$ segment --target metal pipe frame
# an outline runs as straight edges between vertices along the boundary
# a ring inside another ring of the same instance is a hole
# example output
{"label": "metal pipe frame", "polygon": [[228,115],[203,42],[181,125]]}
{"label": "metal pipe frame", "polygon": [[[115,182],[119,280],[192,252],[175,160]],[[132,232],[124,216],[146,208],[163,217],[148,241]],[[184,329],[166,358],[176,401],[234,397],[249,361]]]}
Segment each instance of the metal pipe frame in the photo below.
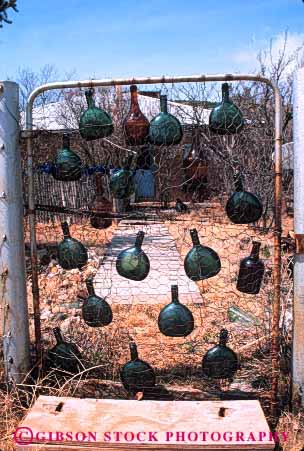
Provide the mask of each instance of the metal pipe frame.
{"label": "metal pipe frame", "polygon": [[29,220],[31,247],[32,277],[32,284],[37,358],[41,358],[41,343],[39,293],[37,263],[37,249],[35,228],[34,177],[33,163],[32,136],[33,125],[32,118],[33,104],[38,95],[49,90],[69,88],[100,87],[106,87],[127,85],[188,83],[203,82],[248,81],[264,83],[273,89],[275,101],[275,124],[274,181],[275,216],[274,239],[274,295],[272,315],[271,342],[272,379],[271,414],[275,416],[277,405],[277,396],[279,372],[279,362],[278,358],[279,348],[280,293],[281,289],[281,262],[282,206],[282,102],[280,92],[276,83],[266,77],[249,74],[224,74],[206,75],[202,74],[189,76],[169,76],[109,79],[74,81],[48,83],[40,86],[31,92],[26,105],[26,128],[29,132],[27,137],[28,171],[28,186]]}

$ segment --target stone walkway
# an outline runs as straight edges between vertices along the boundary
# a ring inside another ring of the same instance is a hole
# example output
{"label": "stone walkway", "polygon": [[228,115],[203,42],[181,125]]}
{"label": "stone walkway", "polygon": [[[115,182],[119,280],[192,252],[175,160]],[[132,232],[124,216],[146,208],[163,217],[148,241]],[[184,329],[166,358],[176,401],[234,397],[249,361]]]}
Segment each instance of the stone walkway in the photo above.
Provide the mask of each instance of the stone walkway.
{"label": "stone walkway", "polygon": [[[103,262],[100,267],[95,277],[94,283],[96,294],[102,297],[106,297],[109,303],[130,304],[160,304],[169,302],[171,299],[171,285],[177,284],[179,289],[179,298],[182,303],[202,303],[202,299],[197,285],[186,276],[184,269],[183,262],[180,255],[177,250],[175,243],[166,226],[161,223],[149,222],[142,223],[128,220],[130,221],[121,221],[117,230],[112,239]],[[123,250],[134,245],[136,234],[139,230],[143,230],[145,234],[144,240],[142,248],[146,253],[150,261],[150,272],[144,281],[132,281],[122,277],[116,272],[116,256]]]}

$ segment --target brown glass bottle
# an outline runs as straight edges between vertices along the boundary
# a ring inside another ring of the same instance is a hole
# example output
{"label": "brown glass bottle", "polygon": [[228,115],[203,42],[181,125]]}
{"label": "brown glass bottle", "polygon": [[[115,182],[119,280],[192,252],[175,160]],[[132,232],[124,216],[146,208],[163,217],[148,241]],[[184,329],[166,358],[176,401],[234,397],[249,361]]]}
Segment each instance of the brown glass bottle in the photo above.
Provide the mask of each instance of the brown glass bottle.
{"label": "brown glass bottle", "polygon": [[259,259],[259,252],[261,244],[260,242],[253,241],[253,244],[250,256],[247,257],[241,260],[240,267],[237,284],[237,289],[242,292],[249,294],[257,294],[260,289],[263,277],[264,271],[264,265],[263,261]]}
{"label": "brown glass bottle", "polygon": [[112,219],[108,217],[112,211],[112,203],[103,195],[102,174],[97,173],[95,177],[96,187],[96,193],[92,202],[88,205],[89,210],[98,213],[98,215],[92,215],[90,218],[90,222],[91,226],[97,229],[104,229],[110,227],[112,224]]}
{"label": "brown glass bottle", "polygon": [[148,120],[141,111],[139,106],[138,99],[137,89],[136,85],[131,85],[130,89],[131,95],[131,104],[129,112],[124,121],[124,130],[125,140],[127,145],[142,145],[148,142],[149,129],[149,122]]}

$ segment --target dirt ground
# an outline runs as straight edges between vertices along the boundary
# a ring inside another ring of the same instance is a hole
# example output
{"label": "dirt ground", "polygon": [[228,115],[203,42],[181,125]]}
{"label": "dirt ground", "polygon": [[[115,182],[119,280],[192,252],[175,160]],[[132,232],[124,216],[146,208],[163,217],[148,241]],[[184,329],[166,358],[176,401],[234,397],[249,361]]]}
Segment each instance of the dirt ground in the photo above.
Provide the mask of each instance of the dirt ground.
{"label": "dirt ground", "polygon": [[[149,362],[156,371],[158,384],[168,387],[188,387],[191,398],[191,391],[196,389],[216,396],[221,392],[250,394],[259,396],[267,415],[269,405],[270,387],[270,323],[273,294],[273,231],[265,232],[253,227],[233,225],[227,222],[220,204],[209,204],[208,209],[203,208],[164,222],[175,240],[177,248],[183,258],[191,247],[189,228],[197,228],[202,244],[212,247],[221,256],[222,268],[218,275],[198,284],[202,297],[202,304],[189,305],[195,320],[195,328],[191,335],[185,338],[170,338],[162,335],[156,325],[159,312],[163,305],[113,305],[113,321],[108,327],[95,329],[88,327],[81,318],[81,303],[87,295],[85,284],[87,277],[95,274],[104,257],[106,245],[110,242],[117,225],[113,224],[109,229],[97,231],[87,223],[73,224],[70,228],[71,235],[82,241],[89,251],[89,263],[81,270],[63,271],[56,259],[56,245],[62,238],[60,224],[37,224],[40,302],[43,345],[46,350],[54,345],[53,327],[60,326],[65,338],[77,344],[84,358],[86,368],[95,368],[84,372],[81,382],[65,383],[63,392],[59,383],[48,387],[49,380],[41,378],[39,393],[67,393],[77,396],[114,397],[128,398],[128,394],[115,383],[120,381],[119,374],[120,368],[129,358],[129,340],[134,339],[137,343],[140,358]],[[201,364],[204,353],[216,344],[221,327],[226,327],[230,335],[229,346],[240,355],[241,368],[231,384],[209,382],[201,378]],[[235,289],[239,260],[250,253],[253,240],[261,241],[261,257],[265,263],[265,275],[261,291],[258,296],[243,295]],[[9,435],[33,398],[33,387],[30,394],[25,390],[20,396],[20,390],[9,395],[0,391],[0,407],[5,409],[6,415],[0,422],[0,438],[2,428],[4,436],[4,449],[9,449],[12,445]],[[228,320],[227,311],[233,304],[255,317],[260,324],[249,327]],[[280,396],[282,407],[287,404],[288,392],[290,382],[286,351],[282,350],[280,360],[282,374],[280,380]],[[298,450],[293,446],[302,440],[295,425],[302,422],[302,417],[291,417],[284,413],[278,427],[294,428],[293,439],[284,450]],[[291,304],[291,280],[287,272],[286,262],[287,254],[283,258],[282,310],[289,313]],[[28,271],[28,293],[31,323],[31,340],[34,341],[32,297],[30,275]],[[292,218],[284,217],[284,236],[292,229]],[[100,387],[97,379],[115,381],[112,385]],[[30,264],[27,257],[28,270]]]}

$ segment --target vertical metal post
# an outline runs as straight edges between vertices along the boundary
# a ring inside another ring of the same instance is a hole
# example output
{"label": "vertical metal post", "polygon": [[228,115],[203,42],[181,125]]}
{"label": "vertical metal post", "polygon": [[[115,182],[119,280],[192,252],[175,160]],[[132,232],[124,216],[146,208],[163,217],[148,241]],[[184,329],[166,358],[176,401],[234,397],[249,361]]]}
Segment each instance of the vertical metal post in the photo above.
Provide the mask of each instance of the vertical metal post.
{"label": "vertical metal post", "polygon": [[41,329],[40,311],[39,290],[38,265],[37,252],[37,246],[35,222],[35,192],[34,179],[33,156],[32,137],[33,133],[32,126],[32,102],[28,102],[26,113],[26,129],[28,133],[27,138],[27,148],[28,192],[28,201],[29,207],[28,211],[30,235],[31,255],[32,288],[33,301],[34,319],[35,338],[36,356],[38,363],[42,356]]}
{"label": "vertical metal post", "polygon": [[277,400],[279,373],[279,330],[281,306],[280,300],[281,294],[281,245],[282,223],[281,213],[282,209],[282,121],[281,96],[278,87],[274,85],[275,107],[275,169],[274,192],[275,207],[274,248],[274,295],[272,317],[271,348],[272,376],[271,407],[271,414],[274,419],[277,413]]}
{"label": "vertical metal post", "polygon": [[303,247],[304,229],[304,67],[296,71],[294,82],[293,126],[294,156],[294,228],[296,243],[296,252],[294,266],[294,291],[293,314],[293,342],[292,361],[293,385],[292,389],[293,407],[295,410],[299,407],[304,405],[304,303],[304,251]]}
{"label": "vertical metal post", "polygon": [[3,321],[4,326],[3,337],[4,360],[7,380],[20,383],[30,367],[28,308],[27,303],[24,243],[23,214],[22,182],[21,161],[19,147],[19,87],[17,83],[9,81],[0,82],[0,223],[0,276],[3,299],[0,299],[3,309],[4,316]]}

